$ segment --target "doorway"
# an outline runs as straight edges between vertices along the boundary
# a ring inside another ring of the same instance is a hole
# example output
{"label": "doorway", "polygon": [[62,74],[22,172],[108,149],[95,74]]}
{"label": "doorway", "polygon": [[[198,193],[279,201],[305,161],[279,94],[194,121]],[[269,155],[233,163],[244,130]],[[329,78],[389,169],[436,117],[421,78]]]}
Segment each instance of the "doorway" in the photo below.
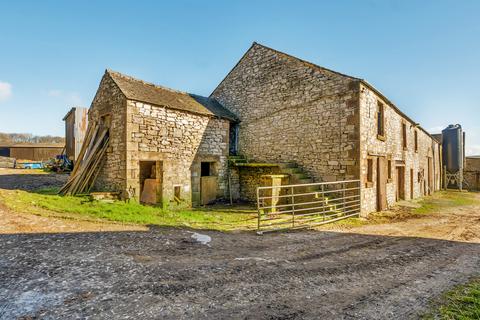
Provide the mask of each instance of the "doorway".
{"label": "doorway", "polygon": [[397,166],[396,169],[396,201],[405,200],[405,168],[402,166]]}
{"label": "doorway", "polygon": [[386,187],[387,181],[387,165],[385,157],[377,157],[377,165],[376,169],[377,175],[376,186],[377,184],[377,211],[384,211],[387,207]]}
{"label": "doorway", "polygon": [[140,202],[147,204],[155,204],[161,202],[162,198],[161,195],[163,170],[161,161],[139,161],[139,174],[140,196]]}
{"label": "doorway", "polygon": [[414,197],[414,171],[412,167],[410,170],[410,198],[413,199]]}
{"label": "doorway", "polygon": [[431,195],[433,190],[433,175],[432,171],[433,161],[432,157],[427,157],[427,180],[428,178],[427,193],[429,195]]}
{"label": "doorway", "polygon": [[231,121],[229,129],[229,154],[235,157],[238,153],[238,148],[239,128],[239,124],[237,123],[232,123]]}
{"label": "doorway", "polygon": [[211,203],[216,200],[217,196],[217,177],[216,162],[201,162],[201,170],[200,189],[200,193],[201,205],[205,205]]}

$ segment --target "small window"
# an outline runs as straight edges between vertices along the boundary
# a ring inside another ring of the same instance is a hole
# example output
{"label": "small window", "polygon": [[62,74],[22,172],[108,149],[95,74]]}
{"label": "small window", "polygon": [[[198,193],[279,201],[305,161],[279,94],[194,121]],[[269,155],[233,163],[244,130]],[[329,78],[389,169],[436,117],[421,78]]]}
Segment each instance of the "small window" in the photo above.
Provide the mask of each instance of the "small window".
{"label": "small window", "polygon": [[210,162],[201,162],[201,176],[208,176],[212,175],[210,173]]}
{"label": "small window", "polygon": [[407,150],[407,125],[406,123],[402,123],[402,145],[404,150]]}
{"label": "small window", "polygon": [[373,183],[373,159],[367,159],[367,183]]}
{"label": "small window", "polygon": [[415,152],[418,152],[418,133],[416,129],[414,132],[414,144]]}
{"label": "small window", "polygon": [[201,162],[201,176],[215,176],[216,174],[215,166],[215,162]]}
{"label": "small window", "polygon": [[380,139],[384,139],[385,137],[385,123],[384,110],[384,106],[382,103],[378,102],[377,107],[377,137]]}

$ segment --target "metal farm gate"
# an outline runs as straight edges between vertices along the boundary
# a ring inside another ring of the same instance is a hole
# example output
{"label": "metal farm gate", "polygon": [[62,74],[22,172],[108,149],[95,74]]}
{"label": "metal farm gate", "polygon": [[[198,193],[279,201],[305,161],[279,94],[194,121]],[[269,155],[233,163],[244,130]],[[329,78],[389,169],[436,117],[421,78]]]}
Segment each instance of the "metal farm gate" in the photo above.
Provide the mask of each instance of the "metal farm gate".
{"label": "metal farm gate", "polygon": [[288,185],[257,187],[257,194],[258,223],[257,232],[260,233],[288,229],[306,228],[328,223],[351,217],[359,216],[361,208],[360,185],[360,180],[346,180],[344,181],[328,182]]}

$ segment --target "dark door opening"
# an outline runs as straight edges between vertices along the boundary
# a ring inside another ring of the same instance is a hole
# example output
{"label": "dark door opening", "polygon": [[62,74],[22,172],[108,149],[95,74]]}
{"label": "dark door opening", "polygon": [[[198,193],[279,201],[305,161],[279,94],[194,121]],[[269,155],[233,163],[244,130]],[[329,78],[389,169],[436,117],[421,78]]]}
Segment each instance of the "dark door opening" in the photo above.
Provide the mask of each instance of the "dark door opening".
{"label": "dark door opening", "polygon": [[414,197],[414,170],[412,169],[410,169],[410,198],[413,199]]}
{"label": "dark door opening", "polygon": [[229,154],[234,156],[238,154],[238,146],[239,124],[237,123],[230,123],[229,134]]}
{"label": "dark door opening", "polygon": [[404,167],[396,167],[396,174],[397,178],[396,185],[396,199],[397,201],[404,200],[405,198],[405,171]]}
{"label": "dark door opening", "polygon": [[386,187],[387,180],[386,169],[387,165],[386,164],[386,159],[383,157],[378,157],[377,160],[377,196],[377,211],[382,211],[386,209],[387,208]]}
{"label": "dark door opening", "polygon": [[161,201],[161,194],[162,172],[162,161],[139,161],[139,173],[140,195],[140,203],[155,204]]}
{"label": "dark door opening", "polygon": [[433,184],[433,176],[432,169],[433,159],[430,157],[428,157],[427,160],[427,183],[427,194],[430,195],[432,194]]}

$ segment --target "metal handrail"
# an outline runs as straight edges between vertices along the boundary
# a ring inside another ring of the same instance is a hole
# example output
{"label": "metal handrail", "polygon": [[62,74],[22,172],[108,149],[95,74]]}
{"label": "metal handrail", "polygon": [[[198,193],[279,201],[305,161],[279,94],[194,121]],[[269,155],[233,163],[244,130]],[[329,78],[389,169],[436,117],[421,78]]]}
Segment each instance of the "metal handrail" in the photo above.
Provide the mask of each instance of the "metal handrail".
{"label": "metal handrail", "polygon": [[318,185],[338,184],[347,183],[351,183],[358,182],[361,180],[340,180],[342,181],[326,182],[309,183],[303,184],[286,185],[276,186],[271,187],[269,186],[257,187],[258,190],[266,189],[279,188],[301,187],[307,186]]}

